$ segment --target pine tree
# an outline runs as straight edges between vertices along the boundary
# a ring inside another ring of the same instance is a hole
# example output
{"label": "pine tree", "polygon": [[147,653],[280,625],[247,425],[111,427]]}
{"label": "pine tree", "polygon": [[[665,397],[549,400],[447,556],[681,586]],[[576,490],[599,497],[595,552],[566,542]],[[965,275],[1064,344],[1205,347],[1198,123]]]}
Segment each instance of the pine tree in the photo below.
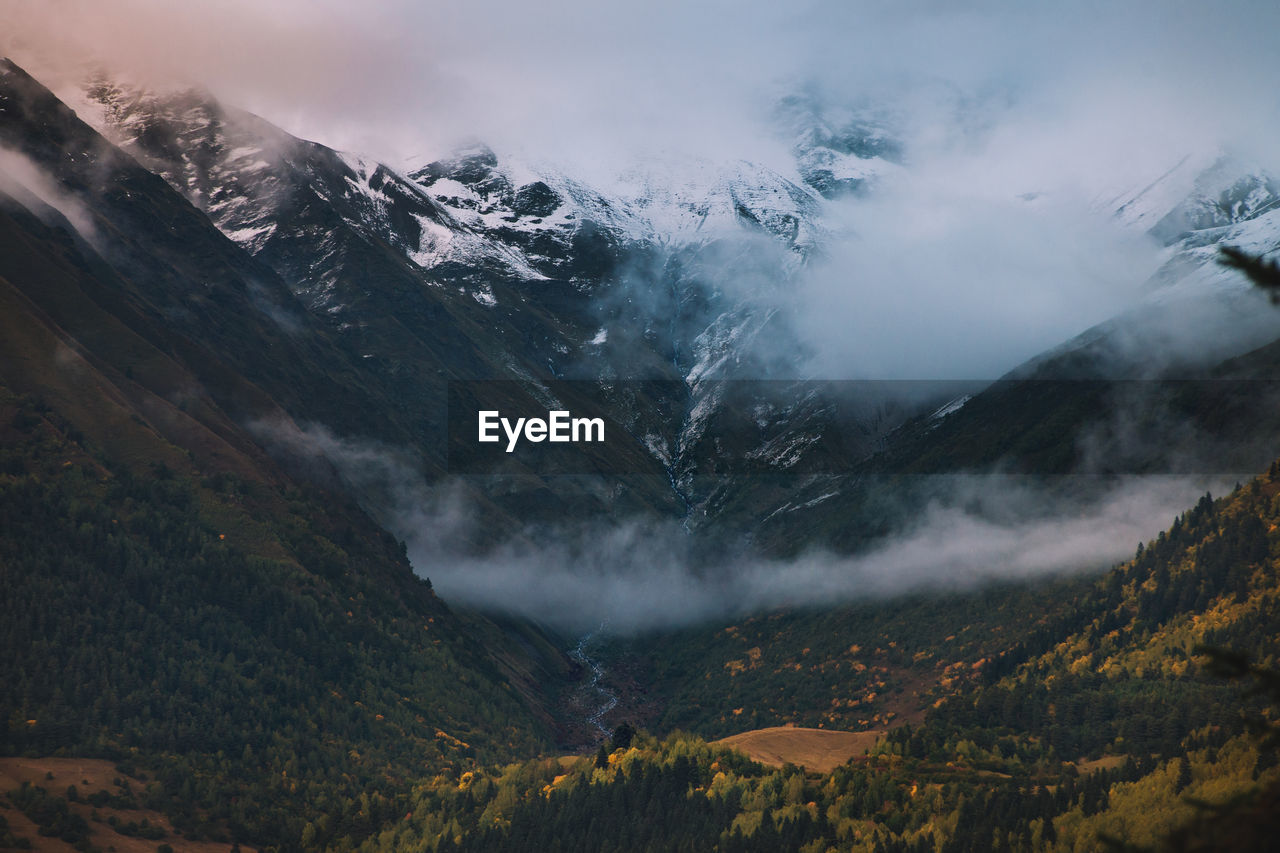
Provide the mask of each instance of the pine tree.
{"label": "pine tree", "polygon": [[1223,265],[1243,272],[1256,286],[1265,291],[1274,304],[1280,304],[1280,264],[1273,260],[1268,261],[1259,256],[1249,254],[1235,247],[1223,246],[1220,250],[1219,262]]}
{"label": "pine tree", "polygon": [[1185,757],[1178,758],[1179,768],[1177,778],[1175,784],[1175,794],[1180,794],[1190,785],[1192,778],[1190,765]]}

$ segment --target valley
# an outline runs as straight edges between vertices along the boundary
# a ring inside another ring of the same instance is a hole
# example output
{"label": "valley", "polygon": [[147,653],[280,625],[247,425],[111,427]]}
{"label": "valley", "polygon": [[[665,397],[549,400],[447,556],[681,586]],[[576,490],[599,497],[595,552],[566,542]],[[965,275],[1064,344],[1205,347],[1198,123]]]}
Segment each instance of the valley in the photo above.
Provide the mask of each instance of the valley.
{"label": "valley", "polygon": [[[1266,849],[1280,787],[1276,682],[1280,605],[1280,314],[1264,293],[1280,243],[1280,181],[1253,162],[1224,153],[1192,157],[1105,198],[1100,220],[1155,261],[1125,309],[1012,363],[997,378],[824,376],[812,291],[868,224],[867,212],[914,169],[909,122],[893,110],[791,91],[770,112],[783,160],[643,167],[614,182],[528,162],[478,142],[398,166],[301,138],[198,87],[153,88],[103,72],[49,78],[3,58],[0,76],[0,848],[48,850],[831,851],[1178,849]],[[473,439],[480,412],[543,412],[542,427],[599,427],[600,437],[543,457],[537,427],[491,428],[500,463],[476,467],[456,446]]]}

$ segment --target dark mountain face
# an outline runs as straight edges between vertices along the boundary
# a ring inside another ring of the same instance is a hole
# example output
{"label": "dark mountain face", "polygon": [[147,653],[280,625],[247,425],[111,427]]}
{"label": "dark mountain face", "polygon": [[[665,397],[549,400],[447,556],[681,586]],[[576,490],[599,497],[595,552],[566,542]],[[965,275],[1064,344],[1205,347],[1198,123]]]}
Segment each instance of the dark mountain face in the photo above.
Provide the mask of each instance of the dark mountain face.
{"label": "dark mountain face", "polygon": [[[1270,239],[1272,179],[1220,161],[1198,178],[1192,193],[1164,213],[1150,211],[1151,188],[1116,203],[1121,216],[1144,217],[1171,247],[1170,259],[1151,284],[1174,295],[1086,333],[1014,372],[996,388],[833,383],[795,382],[809,346],[792,329],[785,289],[826,240],[826,199],[864,192],[884,170],[910,168],[884,114],[868,109],[832,113],[814,98],[797,96],[779,103],[777,121],[792,143],[801,183],[744,163],[725,167],[678,191],[651,174],[627,194],[604,194],[567,175],[524,170],[480,144],[405,172],[301,140],[198,91],[156,94],[99,80],[85,88],[86,103],[104,139],[18,69],[10,67],[6,143],[53,176],[100,226],[90,251],[152,320],[150,335],[175,334],[195,350],[185,357],[214,404],[297,471],[315,469],[312,430],[392,450],[412,478],[438,483],[447,471],[445,403],[449,381],[514,378],[512,405],[539,403],[555,380],[577,380],[558,392],[603,408],[628,438],[594,469],[542,469],[522,463],[497,482],[469,478],[463,489],[490,531],[609,514],[668,517],[694,529],[786,552],[819,542],[845,549],[894,527],[878,507],[921,499],[879,495],[884,475],[1003,468],[1076,471],[1118,404],[1085,384],[1049,393],[1027,380],[1208,376],[1214,364],[1274,339],[1277,324],[1244,291],[1214,284],[1213,245]],[[319,468],[341,478],[388,524],[397,524],[396,486],[357,476],[330,459]],[[1140,463],[1127,448],[1100,466],[1160,470],[1179,450],[1157,435]],[[1266,396],[1233,407],[1241,435],[1269,418]],[[1186,388],[1164,422],[1172,426],[1207,399]],[[1200,334],[1195,364],[1178,355],[1191,327]],[[279,435],[260,426],[283,417],[303,425]],[[1029,438],[1039,424],[1052,424],[1051,448]]]}
{"label": "dark mountain face", "polygon": [[[536,470],[473,497],[502,526],[578,513],[655,513],[683,520],[684,526],[752,537],[772,548],[825,533],[855,506],[866,506],[864,475],[920,466],[905,459],[941,459],[969,470],[1002,462],[1012,445],[967,415],[989,405],[983,396],[938,420],[925,416],[978,387],[907,394],[788,381],[725,386],[715,381],[794,376],[805,352],[776,293],[740,282],[789,278],[822,243],[824,198],[855,191],[885,169],[905,167],[885,117],[864,109],[833,120],[813,98],[793,97],[779,104],[778,122],[793,139],[801,185],[765,171],[738,166],[677,195],[654,180],[629,197],[607,196],[567,176],[515,170],[482,145],[404,172],[300,140],[197,91],[158,96],[100,80],[85,90],[106,134],[217,226],[229,276],[237,275],[259,327],[242,331],[259,341],[281,341],[279,356],[257,345],[214,339],[208,348],[236,352],[240,369],[292,417],[346,436],[401,448],[428,482],[444,474],[444,393],[448,380],[519,377],[533,393],[545,381],[572,378],[634,438],[618,466],[638,475],[621,488],[602,489],[581,479],[548,481]],[[1204,265],[1203,247],[1267,213],[1266,176],[1242,179],[1213,195],[1230,168],[1219,163],[1180,207],[1163,215],[1156,227],[1179,251],[1162,272],[1167,284]],[[1133,341],[1181,333],[1187,311],[1179,306],[1119,319],[1038,362],[1038,377],[1123,376],[1124,364],[1153,350]],[[1273,324],[1219,296],[1206,297],[1219,318],[1245,314],[1248,328],[1216,351],[1218,360],[1270,339]],[[996,396],[1027,417],[1058,422],[1027,396],[1003,387]],[[116,150],[86,128],[56,144]],[[129,240],[157,240],[165,228],[152,221],[132,225]],[[1072,444],[1091,427],[1079,422],[1055,441]],[[261,374],[283,361],[294,375],[273,381]],[[953,433],[977,455],[944,450]],[[300,337],[325,352],[291,352]],[[666,380],[619,386],[613,379]],[[157,301],[173,298],[153,281]],[[1197,229],[1172,233],[1174,220]],[[202,263],[205,278],[221,267]]]}
{"label": "dark mountain face", "polygon": [[[0,125],[0,142],[49,178],[62,203],[84,224],[83,233],[72,228],[81,257],[76,264],[103,285],[101,299],[116,299],[134,310],[131,326],[166,350],[184,347],[183,362],[196,373],[220,404],[240,420],[270,416],[275,406],[264,399],[264,392],[295,412],[308,400],[339,422],[350,419],[350,411],[378,405],[379,392],[341,375],[350,360],[302,306],[274,272],[239,249],[161,179],[102,138],[24,72],[9,64],[3,77],[4,121]],[[44,294],[39,286],[11,268],[9,278],[39,304]]]}
{"label": "dark mountain face", "polygon": [[[350,484],[315,448],[297,447],[298,423],[317,422],[407,445],[419,426],[385,375],[369,369],[333,326],[306,305],[280,275],[218,231],[202,213],[162,179],[95,132],[24,71],[7,61],[0,65],[0,145],[5,159],[0,184],[0,277],[6,306],[0,381],[14,393],[32,395],[63,418],[78,439],[98,448],[109,468],[137,473],[156,463],[197,475],[234,475],[280,490],[308,480],[336,489]],[[211,162],[201,145],[151,126],[144,135],[155,150],[186,151]],[[363,513],[341,500],[350,525],[375,530]],[[208,117],[204,106],[188,104],[193,113]],[[419,461],[407,453],[406,466]]]}
{"label": "dark mountain face", "polygon": [[[291,416],[359,420],[389,404],[387,388],[360,374],[328,327],[315,319],[273,270],[246,254],[170,186],[87,127],[25,73],[8,63],[0,65],[0,361],[0,582],[5,590],[1,714],[24,725],[0,733],[4,754],[69,752],[124,763],[141,755],[167,779],[149,803],[170,813],[173,829],[195,837],[291,844],[304,834],[303,803],[375,793],[368,819],[391,803],[377,788],[424,765],[440,767],[482,752],[497,758],[518,741],[533,749],[557,736],[555,693],[572,667],[545,634],[529,626],[506,627],[452,611],[410,567],[402,546],[340,490],[332,467],[312,465],[304,479],[265,452],[254,423],[292,424]],[[179,806],[181,780],[200,776],[211,782],[199,815],[189,797]],[[504,719],[503,732],[474,729],[472,712],[485,708]],[[333,841],[353,831],[348,822],[319,831]],[[268,794],[284,777],[308,782]]]}
{"label": "dark mountain face", "polygon": [[[611,199],[560,175],[518,184],[483,147],[400,175],[384,166],[294,139],[255,117],[225,108],[199,92],[160,97],[99,82],[87,93],[104,111],[104,130],[209,217],[222,232],[277,275],[372,387],[386,390],[399,417],[379,426],[330,421],[316,410],[298,413],[338,431],[406,444],[423,455],[428,478],[441,472],[443,387],[446,380],[479,378],[676,380],[630,387],[620,394],[603,385],[595,392],[637,439],[624,466],[650,483],[609,502],[614,510],[684,514],[709,500],[692,481],[715,453],[697,413],[718,406],[713,390],[698,390],[701,378],[759,378],[775,368],[776,356],[752,352],[750,340],[787,333],[775,310],[725,286],[739,277],[758,276],[761,261],[783,273],[811,244],[818,204],[811,192],[770,174],[729,174],[709,189],[710,198],[675,198],[661,202],[701,234],[677,241],[657,230],[654,200]],[[545,488],[535,480],[529,488],[504,488],[499,502],[518,518],[547,510]],[[788,413],[814,410],[804,393],[775,387],[773,436],[785,431]],[[555,489],[580,512],[582,495],[562,481]],[[710,504],[697,515],[715,518]]]}

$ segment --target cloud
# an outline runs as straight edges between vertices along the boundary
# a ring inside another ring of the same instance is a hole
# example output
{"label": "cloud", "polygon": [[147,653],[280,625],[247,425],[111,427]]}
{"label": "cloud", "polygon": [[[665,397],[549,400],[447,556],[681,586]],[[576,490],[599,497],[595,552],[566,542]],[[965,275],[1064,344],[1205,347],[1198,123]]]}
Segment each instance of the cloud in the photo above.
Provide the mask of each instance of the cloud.
{"label": "cloud", "polygon": [[48,224],[58,225],[57,217],[48,215],[53,211],[72,227],[81,238],[92,245],[96,245],[99,237],[92,215],[80,202],[60,187],[56,179],[22,153],[0,146],[0,191],[10,196]]}
{"label": "cloud", "polygon": [[1144,235],[1124,230],[1091,206],[1091,200],[1062,185],[1037,194],[1039,185],[993,170],[991,153],[986,148],[976,153],[941,151],[886,179],[870,197],[842,206],[842,219],[850,237],[832,246],[827,257],[798,280],[796,329],[804,339],[820,342],[810,369],[814,375],[830,378],[912,379],[994,379],[1017,364],[1133,305],[1143,295],[1143,283],[1159,266],[1159,247]]}
{"label": "cloud", "polygon": [[773,559],[744,548],[707,554],[677,521],[666,519],[581,520],[538,530],[508,530],[480,552],[476,547],[481,514],[474,490],[458,481],[429,484],[419,474],[412,455],[373,443],[339,437],[321,426],[265,421],[254,426],[257,437],[298,464],[327,465],[407,547],[415,572],[428,577],[444,600],[484,610],[518,614],[562,630],[585,632],[605,622],[618,634],[661,630],[784,607],[822,607],[913,592],[967,589],[998,579],[1027,579],[1068,572],[1095,571],[1129,556],[1138,542],[1149,539],[1210,488],[1219,492],[1227,486],[1221,477],[1149,476],[1075,482],[1007,476],[941,476],[930,480],[923,500],[919,483],[913,484],[914,523],[854,557],[809,550],[790,560]]}
{"label": "cloud", "polygon": [[364,4],[294,0],[267,4],[238,0],[176,5],[156,0],[10,0],[0,48],[47,76],[75,76],[94,61],[157,86],[203,85],[230,102],[258,112],[301,136],[391,159],[430,152],[472,135],[498,146],[516,143],[545,154],[568,142],[579,155],[591,146],[618,146],[630,133],[682,143],[691,131],[711,129],[741,106],[741,92],[769,70],[733,53],[758,48],[765,21],[732,13],[730,4],[601,4],[556,0],[543,4],[392,1]]}
{"label": "cloud", "polygon": [[[266,4],[240,0],[178,5],[157,0],[8,0],[0,49],[49,67],[94,58],[161,83],[198,83],[307,137],[384,156],[420,154],[460,134],[480,135],[496,144],[608,161],[642,147],[740,157],[768,150],[759,132],[760,107],[782,81],[811,80],[842,96],[891,97],[900,102],[924,80],[978,96],[1001,91],[1017,103],[1016,111],[1064,141],[1066,171],[1080,158],[1140,156],[1115,147],[1177,141],[1184,134],[1274,128],[1275,103],[1268,86],[1279,64],[1268,38],[1280,21],[1280,10],[1265,2],[1222,3],[1211,12],[1188,2],[1054,4],[812,1],[794,4],[718,0],[611,3],[559,0],[533,4],[496,0],[461,2],[287,0]],[[1095,144],[1068,149],[1082,122]]]}
{"label": "cloud", "polygon": [[505,545],[481,557],[446,553],[432,539],[406,534],[414,569],[430,576],[436,589],[448,600],[484,609],[513,612],[565,630],[586,631],[604,622],[619,634],[661,630],[785,607],[823,607],[914,592],[970,589],[998,579],[1029,579],[1063,573],[1097,571],[1129,556],[1138,542],[1149,539],[1206,491],[1207,479],[1164,477],[1118,479],[1094,501],[1082,503],[1053,495],[1052,490],[998,477],[938,481],[936,493],[911,528],[886,539],[866,553],[851,557],[811,551],[791,560],[774,560],[744,552],[718,562],[696,556],[691,542],[676,523],[634,521],[599,525]]}

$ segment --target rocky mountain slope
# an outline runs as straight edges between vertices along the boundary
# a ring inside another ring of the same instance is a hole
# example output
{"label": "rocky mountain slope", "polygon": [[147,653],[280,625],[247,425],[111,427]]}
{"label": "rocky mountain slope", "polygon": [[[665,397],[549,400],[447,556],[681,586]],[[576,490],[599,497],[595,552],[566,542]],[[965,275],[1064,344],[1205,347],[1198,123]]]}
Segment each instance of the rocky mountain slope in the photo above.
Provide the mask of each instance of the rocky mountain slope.
{"label": "rocky mountain slope", "polygon": [[[887,110],[838,108],[807,94],[781,98],[774,118],[796,161],[790,176],[746,163],[644,164],[602,189],[567,174],[504,160],[480,143],[439,160],[399,169],[302,140],[199,91],[157,92],[99,77],[65,97],[102,136],[79,130],[54,142],[76,159],[107,148],[124,152],[139,175],[159,176],[222,233],[219,252],[240,268],[257,330],[242,329],[259,344],[210,343],[229,349],[251,379],[286,363],[297,376],[264,386],[300,429],[260,430],[259,441],[296,468],[315,467],[316,432],[392,448],[425,483],[438,482],[448,467],[444,402],[449,381],[515,378],[511,392],[526,403],[547,397],[550,380],[584,380],[556,391],[604,407],[627,436],[606,458],[572,471],[517,466],[518,477],[472,490],[469,499],[489,529],[573,514],[655,514],[680,520],[686,529],[720,530],[775,551],[816,539],[845,548],[883,526],[878,522],[850,537],[830,535],[853,508],[869,506],[865,475],[946,466],[986,467],[1003,461],[1009,442],[984,439],[977,457],[946,450],[949,435],[968,435],[990,400],[1005,400],[1029,418],[1054,420],[1027,386],[1012,392],[1007,382],[965,404],[982,386],[827,385],[800,380],[808,346],[790,324],[790,286],[838,235],[831,204],[856,204],[886,176],[911,167]],[[1186,158],[1161,174],[1098,200],[1121,227],[1143,229],[1167,247],[1144,304],[1013,370],[1009,380],[1202,376],[1219,362],[1275,340],[1280,326],[1240,281],[1214,262],[1219,244],[1265,253],[1279,245],[1275,181],[1263,171],[1224,156]],[[387,484],[346,476],[346,482],[387,524],[395,524]],[[152,221],[132,223],[125,238],[144,251],[167,226]],[[547,479],[550,474],[633,473],[620,488],[590,477]],[[1080,420],[1054,440],[1080,444],[1098,427]],[[275,423],[279,412],[236,411],[237,422]],[[303,355],[288,349],[303,334],[328,349]],[[1054,405],[1083,411],[1076,394],[1054,395]],[[13,125],[12,144],[21,150],[27,132]],[[343,476],[341,459],[321,462]],[[308,386],[301,375],[322,364]],[[285,349],[267,356],[264,341]]]}

